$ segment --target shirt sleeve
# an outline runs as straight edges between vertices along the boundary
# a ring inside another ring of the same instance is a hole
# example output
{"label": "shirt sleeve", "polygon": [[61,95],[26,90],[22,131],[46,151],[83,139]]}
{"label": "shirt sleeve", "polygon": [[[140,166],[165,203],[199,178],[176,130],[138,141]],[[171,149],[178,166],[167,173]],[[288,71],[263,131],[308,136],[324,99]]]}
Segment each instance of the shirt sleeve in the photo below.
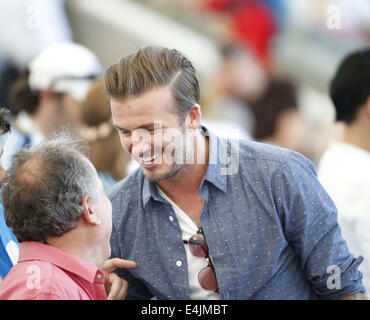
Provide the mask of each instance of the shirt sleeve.
{"label": "shirt sleeve", "polygon": [[362,282],[362,274],[357,268],[363,260],[362,256],[355,258],[349,251],[346,243],[341,234],[340,227],[338,223],[337,210],[333,202],[316,177],[316,172],[312,163],[301,155],[291,152],[287,157],[285,161],[276,169],[272,178],[272,185],[273,195],[286,240],[295,250],[300,260],[301,269],[305,276],[320,299],[337,299],[341,297],[359,292],[365,292]]}
{"label": "shirt sleeve", "polygon": [[[127,293],[126,300],[147,300],[153,297],[153,295],[148,289],[143,282],[136,278],[129,270],[123,269],[116,269],[116,273],[122,278],[128,282],[128,289]],[[128,259],[122,255],[119,248],[119,240],[113,224],[112,233],[110,242],[111,244],[111,258],[119,257],[117,258]]]}

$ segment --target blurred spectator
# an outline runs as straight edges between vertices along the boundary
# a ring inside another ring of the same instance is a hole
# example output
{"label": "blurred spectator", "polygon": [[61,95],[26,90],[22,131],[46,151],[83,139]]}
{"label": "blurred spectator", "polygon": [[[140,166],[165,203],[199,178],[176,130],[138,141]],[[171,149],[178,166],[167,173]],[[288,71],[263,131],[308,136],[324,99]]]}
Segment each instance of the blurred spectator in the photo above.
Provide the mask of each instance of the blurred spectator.
{"label": "blurred spectator", "polygon": [[223,47],[222,50],[223,61],[222,74],[219,75],[221,83],[227,93],[241,99],[246,103],[250,103],[259,97],[265,89],[268,77],[268,76],[256,59],[252,52],[243,50],[241,47],[234,44],[230,44]]}
{"label": "blurred spectator", "polygon": [[103,79],[94,82],[85,100],[82,104],[82,120],[86,126],[80,132],[80,136],[88,141],[91,149],[91,160],[97,171],[99,176],[103,183],[106,192],[117,182],[122,179],[127,175],[127,167],[130,160],[130,155],[121,147],[119,135],[114,128],[112,124],[110,106],[110,101],[105,92]]}
{"label": "blurred spectator", "polygon": [[305,126],[304,120],[299,110],[296,87],[292,82],[280,79],[272,79],[269,83],[264,93],[256,100],[250,104],[251,109],[253,113],[255,122],[254,127],[253,136],[256,140],[277,145],[289,149],[300,152],[304,152],[303,142],[304,140]]}
{"label": "blurred spectator", "polygon": [[318,176],[337,206],[339,214],[339,220],[344,237],[347,241],[350,249],[354,254],[360,254],[365,257],[364,262],[360,269],[363,273],[364,286],[370,290],[370,165],[370,49],[365,49],[351,54],[343,60],[330,85],[330,94],[336,110],[336,121],[345,123],[341,141],[333,141],[326,150],[319,164],[318,171]]}
{"label": "blurred spectator", "polygon": [[95,55],[86,48],[80,45],[67,42],[52,45],[36,56],[29,64],[27,69],[23,71],[10,92],[10,100],[13,110],[18,113],[12,132],[7,142],[1,162],[4,168],[8,168],[11,155],[18,149],[25,146],[33,146],[38,144],[53,131],[61,126],[69,126],[72,133],[77,133],[81,126],[80,111],[80,103],[85,97],[89,89],[92,79],[100,75],[101,67]]}
{"label": "blurred spectator", "polygon": [[235,123],[246,132],[241,137],[246,135],[250,137],[252,133],[253,124],[254,122],[253,115],[248,105],[258,99],[265,89],[269,77],[259,63],[255,59],[252,53],[246,51],[234,44],[226,45],[222,48],[223,63],[219,70],[213,76],[209,84],[212,88],[207,89],[218,94],[209,96],[219,96],[213,101],[209,101],[215,111],[212,111],[214,117]]}
{"label": "blurred spectator", "polygon": [[234,37],[234,40],[245,46],[248,50],[252,50],[259,62],[269,70],[271,66],[271,55],[270,48],[271,42],[277,30],[277,22],[273,12],[270,7],[261,1],[255,0],[208,0],[203,2],[204,9],[218,12],[226,18],[225,22],[228,23]]}
{"label": "blurred spectator", "polygon": [[[7,275],[11,268],[17,261],[19,252],[18,243],[16,238],[12,231],[7,225],[5,221],[3,204],[0,197],[0,282]],[[10,112],[4,108],[0,108],[0,136],[7,134],[10,130]],[[0,183],[4,182],[6,175],[4,170],[0,165]],[[3,150],[2,146],[0,144],[0,155],[2,154]]]}
{"label": "blurred spectator", "polygon": [[10,1],[0,1],[0,105],[9,106],[7,94],[11,85],[16,79],[20,70],[26,67],[27,63],[38,53],[53,43],[60,42],[72,41],[72,33],[66,13],[64,0],[55,0],[51,1],[39,0],[14,0]]}

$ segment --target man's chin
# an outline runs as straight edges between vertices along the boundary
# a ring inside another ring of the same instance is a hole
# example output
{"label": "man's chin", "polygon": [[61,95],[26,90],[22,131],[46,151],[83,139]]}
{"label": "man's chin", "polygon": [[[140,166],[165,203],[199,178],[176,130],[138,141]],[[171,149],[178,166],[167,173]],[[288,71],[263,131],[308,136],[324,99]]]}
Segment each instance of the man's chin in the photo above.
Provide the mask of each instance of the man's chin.
{"label": "man's chin", "polygon": [[150,172],[146,171],[148,170],[144,170],[144,174],[147,179],[152,183],[155,183],[164,180],[168,178],[167,175],[152,174],[154,173]]}
{"label": "man's chin", "polygon": [[156,168],[148,168],[140,166],[146,178],[151,182],[155,182],[162,176],[159,174],[154,172]]}
{"label": "man's chin", "polygon": [[161,181],[166,180],[178,174],[183,167],[182,165],[180,166],[172,167],[171,169],[165,172],[159,173],[161,172],[155,173],[154,170],[155,172],[155,168],[142,168],[143,170],[143,172],[146,177],[150,182],[155,183]]}

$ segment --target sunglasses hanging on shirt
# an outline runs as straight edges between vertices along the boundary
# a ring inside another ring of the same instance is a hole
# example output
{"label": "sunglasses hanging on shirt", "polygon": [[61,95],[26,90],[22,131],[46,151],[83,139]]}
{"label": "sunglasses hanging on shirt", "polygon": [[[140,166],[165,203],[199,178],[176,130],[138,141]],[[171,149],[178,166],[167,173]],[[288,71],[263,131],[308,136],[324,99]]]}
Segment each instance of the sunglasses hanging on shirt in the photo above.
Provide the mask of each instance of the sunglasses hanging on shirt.
{"label": "sunglasses hanging on shirt", "polygon": [[192,254],[197,257],[205,258],[208,260],[208,264],[205,268],[201,269],[198,275],[198,280],[202,288],[206,290],[210,290],[219,293],[219,290],[216,276],[215,269],[209,255],[209,251],[206,240],[204,236],[203,229],[199,228],[196,234],[190,237],[189,240],[183,240],[184,243],[189,245],[189,249]]}

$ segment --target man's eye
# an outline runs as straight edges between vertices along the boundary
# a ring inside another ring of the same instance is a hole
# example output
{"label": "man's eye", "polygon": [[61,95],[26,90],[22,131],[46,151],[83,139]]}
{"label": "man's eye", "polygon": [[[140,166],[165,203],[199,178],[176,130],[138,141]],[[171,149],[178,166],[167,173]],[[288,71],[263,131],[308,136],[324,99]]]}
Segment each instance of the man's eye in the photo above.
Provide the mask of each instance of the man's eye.
{"label": "man's eye", "polygon": [[119,133],[124,136],[128,136],[132,133],[130,131],[120,130]]}

